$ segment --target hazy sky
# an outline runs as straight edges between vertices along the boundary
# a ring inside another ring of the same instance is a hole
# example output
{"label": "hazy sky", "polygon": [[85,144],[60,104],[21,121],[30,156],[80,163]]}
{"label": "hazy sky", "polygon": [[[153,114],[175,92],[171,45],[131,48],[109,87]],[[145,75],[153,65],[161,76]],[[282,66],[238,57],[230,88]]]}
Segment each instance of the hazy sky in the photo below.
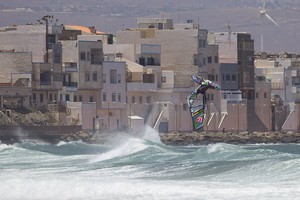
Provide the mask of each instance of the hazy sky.
{"label": "hazy sky", "polygon": [[278,27],[265,17],[261,18],[258,11],[262,10],[262,0],[201,0],[188,0],[184,1],[174,0],[77,0],[0,0],[0,26],[5,26],[15,24],[35,23],[36,20],[47,14],[52,15],[59,20],[58,22],[64,24],[73,24],[89,26],[94,24],[99,31],[112,32],[125,28],[131,28],[136,27],[136,21],[138,17],[159,17],[172,18],[175,23],[183,23],[188,19],[192,19],[197,23],[199,22],[201,28],[212,32],[227,31],[227,24],[230,23],[232,31],[237,32],[250,32],[255,42],[255,50],[260,51],[260,45],[261,23],[263,23],[264,45],[266,51],[277,52],[289,51],[288,52],[300,53],[300,1],[290,0],[272,0],[266,1],[266,12],[281,26]]}

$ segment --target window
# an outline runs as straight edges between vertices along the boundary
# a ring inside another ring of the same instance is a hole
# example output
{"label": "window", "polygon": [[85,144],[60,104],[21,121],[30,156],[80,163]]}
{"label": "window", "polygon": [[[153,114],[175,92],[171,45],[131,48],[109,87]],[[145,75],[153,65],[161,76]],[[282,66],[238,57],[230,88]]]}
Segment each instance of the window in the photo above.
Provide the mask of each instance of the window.
{"label": "window", "polygon": [[106,74],[103,74],[103,83],[106,83]]}
{"label": "window", "polygon": [[116,84],[117,82],[117,70],[110,70],[110,83],[112,84]]}
{"label": "window", "polygon": [[85,61],[86,59],[86,53],[85,52],[81,52],[80,55],[80,59],[81,61]]}
{"label": "window", "polygon": [[92,78],[94,82],[97,82],[97,72],[93,72]]}
{"label": "window", "polygon": [[236,81],[236,75],[233,74],[232,77],[232,81]]}
{"label": "window", "polygon": [[70,101],[70,95],[68,94],[65,95],[66,101]]}
{"label": "window", "polygon": [[248,57],[247,65],[250,67],[254,66],[254,58],[251,56]]}
{"label": "window", "polygon": [[89,82],[90,80],[90,74],[91,73],[87,72],[85,74],[85,82]]}
{"label": "window", "polygon": [[118,93],[118,102],[121,102],[121,93]]}
{"label": "window", "polygon": [[79,95],[79,102],[82,102],[82,97],[83,96]]}
{"label": "window", "polygon": [[118,74],[118,83],[121,83],[121,74]]}
{"label": "window", "polygon": [[199,47],[202,48],[206,48],[206,40],[202,39],[200,39],[199,42]]}
{"label": "window", "polygon": [[132,103],[135,103],[135,96],[132,96]]}
{"label": "window", "polygon": [[87,52],[87,61],[90,61],[91,53],[89,52]]}
{"label": "window", "polygon": [[267,98],[267,93],[265,92],[264,94],[264,98]]}
{"label": "window", "polygon": [[43,85],[51,85],[51,72],[49,71],[43,71],[45,72],[41,72],[40,75],[40,84]]}
{"label": "window", "polygon": [[50,93],[49,96],[49,100],[52,101],[53,100],[52,95],[52,93]]}
{"label": "window", "polygon": [[93,96],[90,96],[89,98],[89,102],[93,102]]}
{"label": "window", "polygon": [[161,77],[161,81],[162,83],[166,83],[166,77],[162,76],[164,77]]}
{"label": "window", "polygon": [[40,103],[44,103],[43,102],[44,97],[42,93],[40,95]]}
{"label": "window", "polygon": [[226,81],[230,81],[230,75],[228,73],[226,76]]}
{"label": "window", "polygon": [[139,96],[139,103],[142,104],[142,96]]}
{"label": "window", "polygon": [[259,98],[259,96],[257,92],[256,93],[256,98]]}
{"label": "window", "polygon": [[77,103],[77,96],[75,94],[73,99],[75,103],[76,101]]}
{"label": "window", "polygon": [[54,63],[61,63],[61,53],[59,52],[54,52]]}
{"label": "window", "polygon": [[63,75],[59,73],[53,73],[53,81],[62,81],[63,79]]}
{"label": "window", "polygon": [[206,58],[204,56],[203,60],[203,64],[205,67],[206,63]]}
{"label": "window", "polygon": [[91,49],[91,64],[102,64],[103,57],[103,53],[102,49]]}
{"label": "window", "polygon": [[214,58],[214,62],[217,63],[219,62],[218,56],[215,56]]}
{"label": "window", "polygon": [[212,63],[212,57],[210,56],[207,57],[207,62],[210,63]]}
{"label": "window", "polygon": [[146,99],[146,103],[150,104],[151,102],[151,96],[147,96]]}
{"label": "window", "polygon": [[116,102],[116,93],[112,93],[112,102]]}
{"label": "window", "polygon": [[102,96],[103,102],[105,102],[107,101],[106,97],[106,93],[103,93],[103,98]]}

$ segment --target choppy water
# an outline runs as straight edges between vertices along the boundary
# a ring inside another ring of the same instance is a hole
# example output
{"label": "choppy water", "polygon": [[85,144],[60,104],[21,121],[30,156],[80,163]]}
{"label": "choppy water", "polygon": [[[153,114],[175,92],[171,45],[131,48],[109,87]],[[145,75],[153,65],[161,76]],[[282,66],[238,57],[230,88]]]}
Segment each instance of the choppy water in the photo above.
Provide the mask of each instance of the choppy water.
{"label": "choppy water", "polygon": [[174,200],[191,199],[256,199],[299,199],[300,193],[300,145],[291,144],[261,145],[230,145],[222,143],[202,146],[195,146],[179,147],[167,146],[159,142],[158,134],[148,129],[145,137],[141,139],[119,136],[111,140],[106,145],[92,145],[79,142],[63,143],[56,145],[45,144],[38,142],[28,142],[20,144],[10,145],[0,144],[0,199],[6,200],[13,199],[52,199],[106,199],[170,199]]}

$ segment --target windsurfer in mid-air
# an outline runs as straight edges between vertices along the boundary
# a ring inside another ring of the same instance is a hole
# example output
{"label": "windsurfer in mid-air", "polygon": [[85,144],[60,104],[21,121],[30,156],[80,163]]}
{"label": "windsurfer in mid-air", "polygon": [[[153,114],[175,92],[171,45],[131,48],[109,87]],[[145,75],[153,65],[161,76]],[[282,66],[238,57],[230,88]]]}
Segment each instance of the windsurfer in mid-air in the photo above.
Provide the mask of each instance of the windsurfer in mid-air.
{"label": "windsurfer in mid-air", "polygon": [[194,101],[200,93],[203,95],[204,101],[206,100],[206,91],[210,88],[220,90],[220,86],[214,83],[209,80],[206,80],[202,77],[198,75],[194,75],[193,74],[192,79],[195,83],[199,84],[199,85],[191,94],[188,98],[188,103],[190,108],[191,108]]}
{"label": "windsurfer in mid-air", "polygon": [[[196,75],[193,75],[191,79],[199,85],[189,96],[187,100],[188,105],[190,110],[193,124],[193,129],[197,131],[198,130],[202,130],[202,129],[204,125],[204,121],[206,113],[205,114],[206,100],[206,91],[210,88],[220,90],[220,86],[214,83],[209,80],[205,80],[203,77]],[[203,94],[202,100],[203,100],[199,105],[198,101],[197,105],[193,105],[195,100],[199,94]]]}

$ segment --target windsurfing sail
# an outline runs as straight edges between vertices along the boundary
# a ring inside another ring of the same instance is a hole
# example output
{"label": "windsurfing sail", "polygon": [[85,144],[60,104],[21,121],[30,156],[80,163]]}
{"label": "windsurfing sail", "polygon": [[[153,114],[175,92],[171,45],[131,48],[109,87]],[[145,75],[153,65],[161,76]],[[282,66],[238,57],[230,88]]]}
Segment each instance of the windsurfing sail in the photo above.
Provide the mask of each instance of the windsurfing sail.
{"label": "windsurfing sail", "polygon": [[202,96],[202,98],[194,98],[193,101],[188,101],[188,105],[190,110],[191,116],[192,117],[193,129],[194,131],[198,130],[202,130],[205,122],[206,110],[206,99],[205,94],[200,96]]}
{"label": "windsurfing sail", "polygon": [[201,130],[203,127],[205,122],[206,110],[206,90],[210,89],[215,89],[220,90],[220,86],[208,80],[203,79],[201,76],[193,75],[192,80],[199,85],[189,96],[187,100],[191,115],[193,124],[193,129],[196,130]]}

